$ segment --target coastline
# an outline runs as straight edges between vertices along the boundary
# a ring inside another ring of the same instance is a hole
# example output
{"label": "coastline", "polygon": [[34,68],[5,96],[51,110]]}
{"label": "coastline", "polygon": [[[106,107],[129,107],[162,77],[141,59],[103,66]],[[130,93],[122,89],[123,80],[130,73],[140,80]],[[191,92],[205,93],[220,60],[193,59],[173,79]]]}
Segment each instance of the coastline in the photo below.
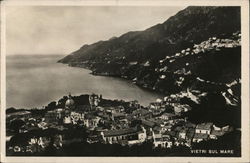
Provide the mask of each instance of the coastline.
{"label": "coastline", "polygon": [[96,72],[95,70],[91,69],[91,67],[87,64],[89,63],[67,63],[57,62],[63,64],[64,64],[70,67],[74,67],[86,69],[90,71],[91,71],[90,74],[95,76],[99,76],[112,77],[121,79],[131,82],[136,85],[142,89],[144,89],[151,92],[163,95],[164,96],[168,95],[166,93],[166,92],[158,90],[152,87],[149,87],[149,85],[145,83],[143,84],[140,83],[142,82],[134,81],[133,79],[129,79],[129,77],[127,76],[122,76],[121,74],[117,74],[106,72]]}

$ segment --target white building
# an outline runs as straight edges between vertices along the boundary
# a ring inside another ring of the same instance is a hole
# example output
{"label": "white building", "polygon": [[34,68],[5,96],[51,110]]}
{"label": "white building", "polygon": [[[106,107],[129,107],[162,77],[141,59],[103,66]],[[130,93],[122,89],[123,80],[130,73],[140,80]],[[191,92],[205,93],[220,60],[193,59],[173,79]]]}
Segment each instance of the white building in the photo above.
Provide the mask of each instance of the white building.
{"label": "white building", "polygon": [[196,126],[195,133],[210,134],[211,132],[212,127],[213,123],[203,123],[199,124]]}
{"label": "white building", "polygon": [[127,141],[127,142],[129,145],[141,143],[145,141],[147,137],[146,132],[146,130],[142,127],[140,128],[132,128],[116,130],[110,130],[102,132],[101,133],[102,137],[104,141],[105,142],[111,144],[118,143],[122,141]]}
{"label": "white building", "polygon": [[153,132],[153,144],[156,149],[156,147],[163,148],[171,148],[173,144],[173,143],[169,138],[161,136],[163,135],[161,134],[157,134]]}

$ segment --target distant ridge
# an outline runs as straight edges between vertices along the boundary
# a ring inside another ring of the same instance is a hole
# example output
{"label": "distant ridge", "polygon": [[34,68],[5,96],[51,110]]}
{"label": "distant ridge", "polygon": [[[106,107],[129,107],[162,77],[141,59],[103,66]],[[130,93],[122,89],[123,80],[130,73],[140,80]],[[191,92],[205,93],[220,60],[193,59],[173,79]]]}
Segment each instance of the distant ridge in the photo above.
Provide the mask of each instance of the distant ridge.
{"label": "distant ridge", "polygon": [[149,60],[155,61],[177,52],[182,49],[193,45],[214,36],[218,37],[225,38],[240,29],[240,7],[207,7],[191,6],[179,12],[161,24],[158,24],[143,31],[129,32],[117,38],[115,37],[105,41],[100,41],[90,45],[84,45],[78,50],[63,58],[58,62],[67,63],[80,62],[88,60],[88,61],[103,62],[107,60],[111,62],[121,60],[125,57],[124,61],[128,62],[133,61],[143,62]]}

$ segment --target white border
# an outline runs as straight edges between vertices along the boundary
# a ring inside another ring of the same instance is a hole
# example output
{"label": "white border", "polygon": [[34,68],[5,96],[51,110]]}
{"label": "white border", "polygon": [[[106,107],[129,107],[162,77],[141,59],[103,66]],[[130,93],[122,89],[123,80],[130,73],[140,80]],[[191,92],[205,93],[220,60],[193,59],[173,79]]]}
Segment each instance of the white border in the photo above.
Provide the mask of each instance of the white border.
{"label": "white border", "polygon": [[[102,0],[96,1],[84,0],[72,1],[74,0],[62,1],[55,0],[49,1],[48,0],[40,1],[42,0],[32,1],[21,0],[17,1],[11,0],[1,2],[1,151],[1,158],[0,162],[73,162],[81,162],[85,161],[90,162],[137,162],[144,162],[142,163],[151,162],[167,162],[165,161],[174,162],[243,162],[250,162],[249,153],[250,153],[249,148],[249,126],[250,122],[249,113],[249,46],[249,0],[219,0],[221,1],[213,0],[167,0],[163,1],[141,0],[132,1],[122,0]],[[5,47],[5,6],[11,6],[13,5],[22,5],[57,6],[97,6],[145,6],[213,6],[241,6],[241,16],[242,22],[241,26],[242,40],[242,151],[242,157],[229,158],[219,157],[214,158],[210,157],[139,157],[70,157],[5,157],[5,119],[6,97],[6,87],[5,82],[6,78]]]}

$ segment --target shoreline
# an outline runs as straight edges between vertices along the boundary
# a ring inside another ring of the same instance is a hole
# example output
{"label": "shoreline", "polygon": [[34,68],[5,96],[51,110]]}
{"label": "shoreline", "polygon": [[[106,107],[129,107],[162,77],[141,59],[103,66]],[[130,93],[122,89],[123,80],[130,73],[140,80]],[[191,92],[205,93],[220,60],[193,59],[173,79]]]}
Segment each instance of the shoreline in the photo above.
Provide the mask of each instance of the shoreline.
{"label": "shoreline", "polygon": [[98,76],[111,77],[120,79],[128,81],[134,84],[139,87],[139,88],[147,91],[150,92],[154,93],[159,94],[162,96],[167,96],[167,94],[163,92],[162,92],[159,90],[157,90],[148,86],[148,84],[141,84],[139,83],[140,82],[134,81],[130,79],[126,76],[116,75],[111,75],[110,73],[104,72],[96,72],[92,70],[93,69],[89,68],[90,67],[83,64],[84,65],[72,65],[72,63],[68,63],[56,62],[59,63],[64,64],[70,67],[81,68],[89,70],[91,75]]}

